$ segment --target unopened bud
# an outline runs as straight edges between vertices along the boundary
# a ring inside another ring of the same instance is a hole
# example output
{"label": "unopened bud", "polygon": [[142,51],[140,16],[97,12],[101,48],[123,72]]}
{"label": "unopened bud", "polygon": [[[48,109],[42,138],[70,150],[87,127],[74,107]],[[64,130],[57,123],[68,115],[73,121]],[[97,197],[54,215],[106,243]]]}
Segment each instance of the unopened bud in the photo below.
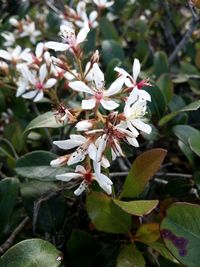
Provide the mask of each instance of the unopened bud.
{"label": "unopened bud", "polygon": [[99,52],[100,51],[96,50],[91,57],[91,60],[90,61],[92,66],[94,63],[98,63],[99,61],[99,56],[100,58],[99,53]]}
{"label": "unopened bud", "polygon": [[1,70],[4,74],[8,75],[9,73],[9,68],[7,63],[3,61],[0,61],[0,72]]}

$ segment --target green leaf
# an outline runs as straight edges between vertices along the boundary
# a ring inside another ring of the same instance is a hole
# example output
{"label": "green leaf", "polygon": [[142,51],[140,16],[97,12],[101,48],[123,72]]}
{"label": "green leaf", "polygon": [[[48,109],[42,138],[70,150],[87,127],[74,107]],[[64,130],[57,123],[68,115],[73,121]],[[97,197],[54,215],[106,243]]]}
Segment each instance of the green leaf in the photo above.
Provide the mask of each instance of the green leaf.
{"label": "green leaf", "polygon": [[[36,226],[44,232],[47,233],[54,233],[57,231],[59,231],[63,224],[68,210],[68,206],[66,203],[65,198],[62,193],[60,195],[52,197],[50,199],[40,202],[40,206],[39,211],[37,217],[37,222]],[[34,202],[39,200],[40,198],[55,192],[58,188],[55,183],[51,182],[44,182],[32,180],[28,180],[28,182],[20,183],[20,190],[24,206],[30,218],[33,218],[34,206]]]}
{"label": "green leaf", "polygon": [[153,149],[146,152],[137,157],[133,164],[124,184],[122,193],[121,193],[120,197],[131,197],[129,198],[137,197],[142,193],[147,183],[153,175],[157,172],[161,165],[166,155],[167,151],[163,149],[157,148],[158,149]]}
{"label": "green leaf", "polygon": [[119,40],[119,38],[116,28],[117,27],[114,27],[113,23],[106,18],[107,17],[102,17],[100,20],[99,24],[101,33],[102,34],[102,38],[103,40],[110,39],[117,40],[115,41]]}
{"label": "green leaf", "polygon": [[6,178],[0,181],[0,216],[1,220],[0,227],[0,236],[5,234],[9,231],[11,220],[10,222],[13,211],[15,204],[16,206],[16,201],[18,196],[19,190],[19,182],[17,179],[13,178]]}
{"label": "green leaf", "polygon": [[163,117],[159,122],[159,126],[163,126],[165,124],[173,118],[179,114],[183,112],[194,111],[198,110],[200,107],[200,100],[197,100],[177,111],[172,112],[169,114]]}
{"label": "green leaf", "polygon": [[91,235],[88,233],[84,231],[78,230],[74,230],[71,235],[68,241],[67,246],[67,254],[69,258],[70,262],[75,267],[85,266],[90,267],[96,266],[93,261],[94,261],[95,256],[98,254],[101,247],[97,240]]}
{"label": "green leaf", "polygon": [[118,42],[114,40],[104,40],[102,43],[102,57],[105,63],[107,64],[111,63],[109,62],[115,58],[120,59],[118,60],[123,61],[124,57],[124,52],[122,47],[119,42]]}
{"label": "green leaf", "polygon": [[169,74],[164,74],[160,76],[157,82],[157,85],[163,93],[165,97],[166,103],[168,103],[172,100],[173,96],[173,84]]}
{"label": "green leaf", "polygon": [[148,246],[154,250],[155,250],[161,255],[168,260],[169,260],[175,263],[179,263],[178,262],[173,256],[163,243],[157,242],[153,242],[155,243],[149,243]]}
{"label": "green leaf", "polygon": [[167,211],[166,217],[163,220],[160,227],[162,236],[169,251],[183,264],[190,267],[199,267],[200,257],[199,251],[200,243],[200,229],[199,225],[200,211],[200,206],[192,204],[184,203],[176,203],[171,206]]}
{"label": "green leaf", "polygon": [[158,205],[159,201],[157,200],[136,200],[127,202],[114,199],[115,204],[119,206],[121,209],[130,214],[137,216],[142,216],[148,214]]}
{"label": "green leaf", "polygon": [[157,77],[161,76],[164,73],[169,73],[169,66],[167,56],[165,53],[166,52],[160,51],[162,52],[156,52],[154,58],[154,72],[156,76]]}
{"label": "green leaf", "polygon": [[61,263],[62,257],[60,256],[60,252],[50,243],[41,239],[28,239],[18,243],[9,249],[0,259],[0,266],[3,267],[55,267],[59,267]]}
{"label": "green leaf", "polygon": [[194,135],[190,136],[189,139],[188,139],[191,150],[200,157],[200,131],[199,131]]}
{"label": "green leaf", "polygon": [[56,120],[55,114],[51,111],[45,113],[40,115],[31,121],[27,126],[24,132],[24,134],[31,130],[39,128],[59,128],[64,126],[65,124]]}
{"label": "green leaf", "polygon": [[112,198],[102,193],[95,192],[91,192],[87,197],[86,204],[87,211],[90,218],[92,222],[98,230],[106,232],[115,233],[126,233],[130,230],[131,226],[131,216],[123,211],[123,210],[114,204]]}
{"label": "green leaf", "polygon": [[52,181],[56,180],[55,176],[58,174],[64,173],[70,170],[65,167],[54,168],[50,166],[50,161],[56,159],[57,157],[56,155],[50,152],[42,151],[35,151],[33,152],[28,153],[24,156],[23,156],[17,160],[16,166],[15,171],[16,169],[17,174],[23,177],[31,179],[35,179],[43,181]]}
{"label": "green leaf", "polygon": [[117,261],[117,267],[145,267],[145,261],[143,256],[141,252],[133,245],[128,245],[123,248],[118,256]]}
{"label": "green leaf", "polygon": [[136,235],[134,239],[143,243],[147,244],[152,243],[156,241],[160,238],[159,225],[158,223],[147,223],[142,225],[141,225],[139,229],[137,230]]}
{"label": "green leaf", "polygon": [[160,119],[162,117],[166,109],[166,103],[165,96],[161,90],[158,86],[152,86],[150,87],[146,87],[145,90],[146,91],[151,95],[151,99],[152,101],[148,103],[148,105],[150,109],[152,114],[156,114]]}

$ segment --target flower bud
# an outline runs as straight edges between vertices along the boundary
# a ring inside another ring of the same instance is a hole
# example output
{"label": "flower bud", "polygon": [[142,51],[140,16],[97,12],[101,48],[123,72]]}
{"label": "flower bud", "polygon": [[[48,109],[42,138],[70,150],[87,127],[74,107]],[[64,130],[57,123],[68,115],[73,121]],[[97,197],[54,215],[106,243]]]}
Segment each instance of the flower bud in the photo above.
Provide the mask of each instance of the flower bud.
{"label": "flower bud", "polygon": [[98,63],[99,61],[99,52],[100,51],[96,50],[91,57],[91,60],[90,61],[92,66],[94,63]]}

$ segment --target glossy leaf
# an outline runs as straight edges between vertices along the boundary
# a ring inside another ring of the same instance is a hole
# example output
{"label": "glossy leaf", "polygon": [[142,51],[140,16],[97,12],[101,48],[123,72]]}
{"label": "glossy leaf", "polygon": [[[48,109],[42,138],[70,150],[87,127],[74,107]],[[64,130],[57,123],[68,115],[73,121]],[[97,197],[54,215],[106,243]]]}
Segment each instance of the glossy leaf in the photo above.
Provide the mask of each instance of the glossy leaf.
{"label": "glossy leaf", "polygon": [[130,214],[137,216],[142,216],[148,214],[158,205],[159,201],[157,200],[139,200],[131,201],[127,202],[114,199],[115,204],[119,206],[121,209]]}
{"label": "glossy leaf", "polygon": [[183,112],[194,111],[198,110],[200,107],[200,100],[197,100],[177,111],[175,111],[163,117],[159,122],[159,126],[163,126],[165,124],[177,115]]}
{"label": "glossy leaf", "polygon": [[131,169],[127,177],[126,178],[123,188],[123,190],[120,197],[138,197],[143,191],[146,185],[150,179],[159,169],[165,157],[167,152],[166,150],[157,148],[158,149],[153,149],[146,152],[137,157],[136,159],[132,165]]}
{"label": "glossy leaf", "polygon": [[118,42],[114,40],[104,40],[102,43],[102,57],[105,63],[107,64],[111,63],[109,62],[115,58],[121,60],[119,61],[123,61],[124,57],[124,52],[122,47],[119,42]]}
{"label": "glossy leaf", "polygon": [[200,243],[200,229],[199,225],[200,211],[200,206],[192,204],[186,203],[176,203],[171,206],[167,211],[166,217],[164,219],[161,224],[161,233],[167,247],[172,254],[183,264],[190,267],[199,267],[200,257],[199,251]]}
{"label": "glossy leaf", "polygon": [[116,206],[111,197],[108,196],[102,193],[95,192],[91,192],[87,197],[86,204],[87,211],[90,218],[92,222],[98,230],[106,232],[115,233],[125,233],[129,231],[131,226],[131,216],[123,211],[122,209],[117,206]]}
{"label": "glossy leaf", "polygon": [[41,239],[28,239],[18,243],[9,249],[0,259],[0,266],[3,267],[26,267],[24,266],[31,267],[59,267],[61,263],[62,258],[60,252],[50,243]]}
{"label": "glossy leaf", "polygon": [[143,256],[141,252],[133,245],[127,245],[129,246],[125,246],[121,251],[117,259],[117,267],[145,267],[145,261]]}
{"label": "glossy leaf", "polygon": [[171,79],[169,75],[170,74],[164,74],[162,75],[161,75],[157,82],[157,84],[160,89],[163,93],[165,97],[166,103],[168,103],[172,100],[173,94],[173,84]]}
{"label": "glossy leaf", "polygon": [[191,150],[197,155],[200,156],[200,133],[199,130],[197,134],[196,132],[196,134],[189,137],[189,139],[188,139]]}
{"label": "glossy leaf", "polygon": [[11,216],[13,212],[14,207],[16,204],[17,199],[19,192],[19,181],[15,178],[6,178],[0,181],[0,227],[0,236],[6,234],[10,227],[11,220]]}
{"label": "glossy leaf", "polygon": [[17,174],[23,177],[31,179],[35,179],[43,181],[52,181],[57,179],[55,177],[57,173],[58,174],[65,173],[68,169],[64,167],[54,168],[50,166],[50,161],[56,159],[57,157],[56,155],[50,152],[42,151],[35,151],[27,154],[18,159],[17,163],[16,164],[16,169]]}
{"label": "glossy leaf", "polygon": [[51,111],[45,113],[40,115],[31,121],[27,126],[24,132],[25,133],[26,133],[31,130],[41,128],[59,128],[64,126],[65,124],[62,122],[57,121],[55,115],[56,114]]}
{"label": "glossy leaf", "polygon": [[154,62],[154,72],[156,76],[157,77],[158,77],[162,74],[165,73],[169,73],[169,66],[167,58],[167,56],[162,50],[161,52],[157,52],[155,53]]}

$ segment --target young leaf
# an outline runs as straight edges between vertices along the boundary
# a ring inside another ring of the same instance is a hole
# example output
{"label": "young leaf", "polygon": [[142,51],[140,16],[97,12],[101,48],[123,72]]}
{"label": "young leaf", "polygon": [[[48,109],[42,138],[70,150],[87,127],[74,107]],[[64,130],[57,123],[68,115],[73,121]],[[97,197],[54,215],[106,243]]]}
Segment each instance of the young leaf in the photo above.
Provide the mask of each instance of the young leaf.
{"label": "young leaf", "polygon": [[123,210],[114,204],[112,198],[102,193],[95,192],[91,192],[87,197],[86,204],[87,211],[90,218],[92,222],[98,230],[106,232],[115,233],[126,233],[130,230],[131,226],[131,216],[123,211]]}
{"label": "young leaf", "polygon": [[23,267],[27,266],[32,267],[59,267],[61,263],[62,257],[60,256],[60,252],[50,243],[41,239],[28,239],[18,243],[9,249],[0,259],[0,266],[3,267]]}
{"label": "young leaf", "polygon": [[143,191],[147,183],[153,175],[157,172],[161,165],[166,155],[167,151],[163,149],[157,148],[158,149],[153,149],[146,152],[137,157],[133,164],[124,184],[122,193],[121,193],[120,197],[130,197],[128,198],[138,197]]}
{"label": "young leaf", "polygon": [[141,227],[137,230],[135,238],[136,240],[146,244],[153,243],[159,239],[160,238],[159,225],[158,223],[149,223],[141,225]]}
{"label": "young leaf", "polygon": [[199,267],[200,257],[199,251],[200,243],[200,229],[199,225],[200,211],[200,206],[192,204],[184,203],[176,203],[171,206],[167,211],[166,217],[163,220],[160,227],[162,236],[167,247],[172,254],[183,264],[187,266],[194,267]]}
{"label": "young leaf", "polygon": [[137,216],[143,216],[149,213],[158,205],[159,201],[157,200],[139,200],[131,201],[127,202],[114,199],[115,204],[119,206],[121,209],[130,214]]}

